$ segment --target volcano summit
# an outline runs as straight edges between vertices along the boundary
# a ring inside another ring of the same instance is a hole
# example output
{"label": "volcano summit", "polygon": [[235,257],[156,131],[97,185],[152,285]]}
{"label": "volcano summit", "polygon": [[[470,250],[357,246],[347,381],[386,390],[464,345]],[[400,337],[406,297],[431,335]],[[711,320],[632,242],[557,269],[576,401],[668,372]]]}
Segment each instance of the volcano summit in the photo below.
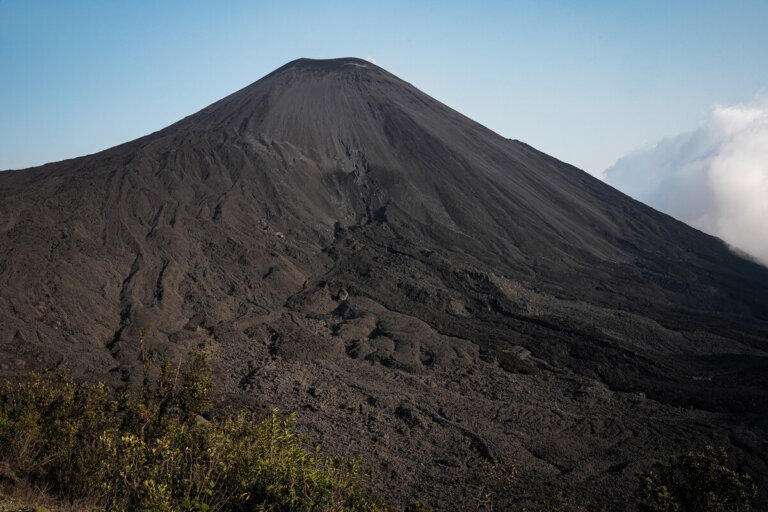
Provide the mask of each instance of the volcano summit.
{"label": "volcano summit", "polygon": [[251,85],[156,133],[93,155],[0,175],[0,377],[66,365],[77,375],[117,382],[135,380],[142,370],[137,360],[140,331],[149,325],[148,347],[177,356],[200,344],[211,348],[218,387],[230,402],[295,411],[311,439],[336,452],[361,457],[379,491],[392,501],[423,499],[441,510],[461,509],[469,474],[484,461],[511,459],[522,467],[517,503],[540,503],[561,492],[607,508],[624,509],[638,470],[654,460],[710,444],[728,446],[741,468],[759,476],[763,498],[768,486],[768,269],[732,253],[725,244],[630,198],[598,180],[519,141],[505,139],[366,60],[294,60]]}

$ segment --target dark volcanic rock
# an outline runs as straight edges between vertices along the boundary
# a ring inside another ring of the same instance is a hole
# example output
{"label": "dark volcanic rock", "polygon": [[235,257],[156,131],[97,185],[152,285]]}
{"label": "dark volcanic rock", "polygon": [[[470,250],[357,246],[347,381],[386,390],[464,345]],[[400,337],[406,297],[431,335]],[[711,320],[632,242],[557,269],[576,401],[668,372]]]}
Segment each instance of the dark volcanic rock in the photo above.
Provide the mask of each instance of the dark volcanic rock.
{"label": "dark volcanic rock", "polygon": [[469,476],[483,461],[510,458],[523,465],[518,503],[543,502],[560,492],[582,497],[596,505],[624,509],[638,469],[653,459],[710,443],[728,445],[741,467],[757,476],[764,494],[768,469],[768,269],[734,255],[723,243],[635,201],[581,171],[517,141],[504,139],[372,64],[357,59],[299,60],[162,131],[94,155],[0,175],[0,374],[6,377],[65,364],[78,375],[115,381],[136,378],[139,331],[151,324],[148,346],[179,356],[200,343],[211,346],[219,389],[233,402],[295,410],[310,437],[332,451],[363,456],[375,486],[393,500],[423,499],[440,509],[460,509]]}

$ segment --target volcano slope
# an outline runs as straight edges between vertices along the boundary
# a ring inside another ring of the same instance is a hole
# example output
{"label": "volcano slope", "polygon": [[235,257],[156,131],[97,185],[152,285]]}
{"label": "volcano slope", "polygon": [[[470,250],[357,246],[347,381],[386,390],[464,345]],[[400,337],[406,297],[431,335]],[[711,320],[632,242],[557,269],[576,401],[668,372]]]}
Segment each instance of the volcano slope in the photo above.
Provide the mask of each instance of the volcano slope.
{"label": "volcano slope", "polygon": [[728,447],[740,468],[756,475],[764,499],[768,483],[768,270],[732,253],[723,243],[635,201],[581,171],[514,140],[505,139],[433,99],[379,67],[358,59],[314,60],[300,59],[168,128],[98,154],[0,175],[0,372],[7,377],[66,364],[76,375],[118,382],[137,378],[139,330],[151,325],[147,346],[176,358],[195,346],[209,346],[219,388],[229,402],[295,411],[308,437],[334,452],[361,457],[375,487],[395,503],[421,499],[442,510],[464,509],[471,475],[484,461],[511,459],[522,467],[512,501],[535,506],[559,493],[582,498],[594,508],[625,509],[638,471],[651,461],[710,443]]}

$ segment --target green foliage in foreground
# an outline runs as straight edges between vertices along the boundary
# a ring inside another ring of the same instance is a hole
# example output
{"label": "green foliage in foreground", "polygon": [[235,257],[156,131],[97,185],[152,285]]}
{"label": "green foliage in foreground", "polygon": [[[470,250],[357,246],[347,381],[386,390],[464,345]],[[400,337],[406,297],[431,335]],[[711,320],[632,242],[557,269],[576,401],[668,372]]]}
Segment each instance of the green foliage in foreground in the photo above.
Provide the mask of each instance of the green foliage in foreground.
{"label": "green foliage in foreground", "polygon": [[64,374],[53,377],[33,374],[25,381],[15,384],[8,383],[0,391],[0,459],[21,477],[51,490],[61,500],[90,500],[107,510],[196,511],[302,511],[307,510],[328,511],[387,510],[380,500],[365,490],[365,477],[356,461],[327,456],[317,450],[309,450],[293,429],[293,418],[282,419],[275,410],[267,420],[258,421],[248,412],[233,413],[207,422],[198,417],[210,404],[211,383],[205,353],[193,353],[189,362],[174,371],[166,361],[161,364],[157,378],[149,379],[151,360],[142,352],[145,374],[142,392],[115,391],[102,384],[76,383]]}
{"label": "green foliage in foreground", "polygon": [[498,506],[498,502],[506,497],[515,487],[515,481],[520,469],[512,461],[504,460],[483,464],[471,477],[471,489],[468,495],[469,503],[478,510],[486,510],[493,512]]}
{"label": "green foliage in foreground", "polygon": [[708,446],[702,453],[689,453],[678,457],[669,464],[658,464],[650,471],[642,473],[639,491],[640,509],[646,512],[751,512],[756,510],[757,488],[749,475],[737,473],[728,468],[728,456],[723,448],[718,449]]}

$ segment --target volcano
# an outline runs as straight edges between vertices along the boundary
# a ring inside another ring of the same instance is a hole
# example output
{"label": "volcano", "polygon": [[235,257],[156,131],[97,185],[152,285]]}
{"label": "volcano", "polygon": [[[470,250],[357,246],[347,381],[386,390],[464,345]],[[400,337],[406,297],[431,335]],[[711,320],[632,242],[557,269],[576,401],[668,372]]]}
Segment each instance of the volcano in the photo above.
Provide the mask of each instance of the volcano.
{"label": "volcano", "polygon": [[574,167],[481,126],[367,60],[346,59],[293,61],[245,88],[160,131],[97,154],[0,175],[0,378],[66,365],[74,375],[116,383],[132,382],[140,376],[139,339],[143,329],[149,349],[179,357],[195,346],[209,347],[219,391],[226,402],[295,412],[306,436],[336,453],[361,457],[376,489],[393,502],[425,501],[440,510],[460,510],[471,472],[486,461],[513,460],[521,469],[514,502],[533,506],[561,493],[607,509],[624,509],[636,482],[635,474],[654,460],[710,444],[727,446],[741,469],[757,475],[764,499],[768,483],[768,269],[733,253],[724,243],[636,201]]}

